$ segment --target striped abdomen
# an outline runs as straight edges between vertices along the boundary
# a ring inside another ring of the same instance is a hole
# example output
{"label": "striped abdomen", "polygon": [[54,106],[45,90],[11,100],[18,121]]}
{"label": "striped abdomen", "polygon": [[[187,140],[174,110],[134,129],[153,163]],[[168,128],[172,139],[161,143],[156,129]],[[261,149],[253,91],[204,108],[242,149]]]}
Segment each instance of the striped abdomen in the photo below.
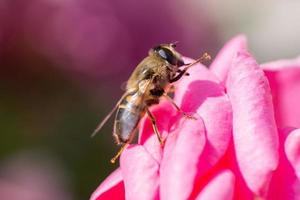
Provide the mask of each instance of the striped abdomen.
{"label": "striped abdomen", "polygon": [[114,124],[114,136],[118,144],[121,144],[129,142],[133,139],[134,133],[136,130],[139,122],[144,113],[145,108],[143,100],[143,95],[142,95],[137,92],[137,93],[125,95],[118,108]]}

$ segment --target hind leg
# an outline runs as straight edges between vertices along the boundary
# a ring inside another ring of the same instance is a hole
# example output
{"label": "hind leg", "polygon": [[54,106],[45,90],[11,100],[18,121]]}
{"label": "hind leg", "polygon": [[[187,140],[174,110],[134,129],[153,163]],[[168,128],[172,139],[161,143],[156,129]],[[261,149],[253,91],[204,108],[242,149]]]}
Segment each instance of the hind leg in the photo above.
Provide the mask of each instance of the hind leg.
{"label": "hind leg", "polygon": [[130,143],[124,143],[121,147],[120,149],[117,153],[110,161],[113,165],[120,156],[122,152],[126,149],[129,144]]}

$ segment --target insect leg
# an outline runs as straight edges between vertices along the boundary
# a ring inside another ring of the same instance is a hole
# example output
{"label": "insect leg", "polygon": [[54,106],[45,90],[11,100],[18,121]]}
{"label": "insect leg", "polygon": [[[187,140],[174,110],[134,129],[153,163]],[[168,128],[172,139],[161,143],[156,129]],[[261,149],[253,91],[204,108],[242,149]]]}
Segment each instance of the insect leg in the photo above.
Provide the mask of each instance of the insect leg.
{"label": "insect leg", "polygon": [[174,101],[171,97],[166,94],[162,95],[168,99],[166,100],[169,100],[176,109],[177,111],[181,113],[181,114],[187,118],[195,120],[197,120],[197,118],[181,110],[180,108]]}
{"label": "insect leg", "polygon": [[166,89],[166,94],[173,94],[175,91],[175,86],[174,85],[170,85],[170,87]]}
{"label": "insect leg", "polygon": [[205,60],[210,60],[211,58],[209,54],[205,53],[200,57],[200,58],[189,64],[179,72],[179,74],[173,78],[169,80],[170,83],[178,81],[185,73],[186,75],[186,71],[191,67],[197,63],[201,62]]}
{"label": "insect leg", "polygon": [[129,144],[130,143],[126,143],[122,145],[120,149],[117,153],[110,161],[113,165],[114,164],[121,154],[127,147]]}
{"label": "insect leg", "polygon": [[[178,68],[177,73],[181,73],[183,71],[179,69]],[[187,72],[183,75],[187,76],[191,75]]]}
{"label": "insect leg", "polygon": [[159,141],[162,147],[164,144],[164,142],[162,138],[160,132],[159,134],[158,128],[156,122],[156,120],[152,113],[150,111],[148,107],[146,107],[146,111],[151,121],[153,129],[156,134]]}
{"label": "insect leg", "polygon": [[185,68],[179,72],[179,74],[173,78],[168,81],[171,83],[178,81],[186,72],[188,68],[187,66],[186,68]]}

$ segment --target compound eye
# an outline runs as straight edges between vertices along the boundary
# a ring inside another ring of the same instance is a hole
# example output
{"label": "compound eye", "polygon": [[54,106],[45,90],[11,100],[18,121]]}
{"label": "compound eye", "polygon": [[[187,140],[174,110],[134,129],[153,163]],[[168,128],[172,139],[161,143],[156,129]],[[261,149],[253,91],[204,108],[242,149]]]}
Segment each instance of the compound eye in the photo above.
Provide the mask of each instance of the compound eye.
{"label": "compound eye", "polygon": [[176,58],[170,50],[161,48],[161,49],[158,50],[158,54],[164,59],[168,61],[170,64],[175,65],[177,64],[177,60]]}
{"label": "compound eye", "polygon": [[158,53],[163,59],[167,60],[168,56],[165,50],[164,49],[160,49],[159,51],[158,49]]}

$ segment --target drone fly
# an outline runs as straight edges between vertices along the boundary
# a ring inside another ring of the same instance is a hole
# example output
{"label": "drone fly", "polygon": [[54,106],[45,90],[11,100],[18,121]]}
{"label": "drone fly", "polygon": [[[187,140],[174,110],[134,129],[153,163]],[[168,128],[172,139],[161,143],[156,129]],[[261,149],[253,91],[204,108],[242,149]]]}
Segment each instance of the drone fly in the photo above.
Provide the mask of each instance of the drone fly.
{"label": "drone fly", "polygon": [[127,81],[126,90],[114,108],[98,126],[95,130],[92,135],[93,136],[100,130],[113,113],[117,110],[114,123],[113,137],[114,137],[117,143],[121,147],[115,157],[111,159],[111,163],[115,163],[116,159],[120,156],[122,152],[132,141],[137,130],[140,119],[146,114],[150,118],[153,129],[161,145],[163,145],[164,142],[157,127],[156,119],[148,108],[155,104],[159,104],[160,99],[164,97],[172,103],[176,109],[186,117],[193,118],[181,110],[175,103],[172,98],[167,95],[167,91],[173,83],[179,80],[184,75],[188,75],[187,70],[192,66],[197,63],[210,58],[210,57],[206,52],[203,56],[192,63],[185,64],[180,53],[175,50],[176,44],[172,43],[170,44],[161,44],[149,50],[148,56],[139,63]]}

